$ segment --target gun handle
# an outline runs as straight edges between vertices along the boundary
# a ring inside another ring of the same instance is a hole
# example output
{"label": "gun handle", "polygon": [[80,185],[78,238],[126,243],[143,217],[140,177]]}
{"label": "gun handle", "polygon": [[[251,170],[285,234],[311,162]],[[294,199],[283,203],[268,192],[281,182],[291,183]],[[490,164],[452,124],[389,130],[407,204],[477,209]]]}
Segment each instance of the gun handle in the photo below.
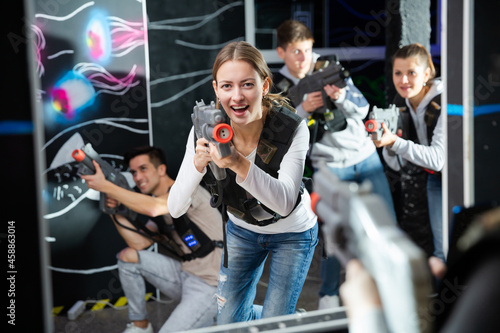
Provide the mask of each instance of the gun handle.
{"label": "gun handle", "polygon": [[100,199],[99,206],[102,212],[103,212],[107,214],[115,214],[115,208],[108,207],[106,201],[107,203],[107,195],[104,193],[100,192]]}
{"label": "gun handle", "polygon": [[223,144],[217,143],[215,144],[222,159],[223,158],[231,155],[231,151],[230,146],[229,144]]}
{"label": "gun handle", "polygon": [[116,207],[108,207],[106,203],[107,199],[107,195],[106,194],[101,192],[100,195],[100,201],[99,206],[102,212],[106,214],[113,215],[117,214],[125,217],[130,221],[134,221],[137,215],[138,214],[134,211],[130,210],[129,208],[122,204],[120,204]]}
{"label": "gun handle", "polygon": [[334,210],[331,205],[321,200],[321,196],[315,192],[310,193],[311,199],[311,207],[313,211],[323,222],[323,233],[325,240],[325,248],[328,255],[334,255],[339,261],[344,268],[346,266],[348,261],[356,257],[350,244],[352,236],[350,228],[346,223],[344,216]]}
{"label": "gun handle", "polygon": [[217,180],[222,180],[226,178],[226,172],[225,168],[221,168],[219,167],[212,161],[213,162],[209,162],[209,166],[212,172]]}

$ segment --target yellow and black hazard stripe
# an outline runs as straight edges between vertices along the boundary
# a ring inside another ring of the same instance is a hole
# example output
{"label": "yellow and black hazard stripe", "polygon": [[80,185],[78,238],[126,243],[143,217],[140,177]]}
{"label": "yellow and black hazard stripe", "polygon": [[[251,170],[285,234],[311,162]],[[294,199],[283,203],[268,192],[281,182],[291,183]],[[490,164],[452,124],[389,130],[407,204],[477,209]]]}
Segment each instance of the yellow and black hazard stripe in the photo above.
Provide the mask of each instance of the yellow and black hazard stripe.
{"label": "yellow and black hazard stripe", "polygon": [[[122,296],[115,300],[106,299],[96,300],[88,300],[84,301],[85,305],[85,308],[83,312],[88,311],[98,311],[107,308],[120,308],[127,305],[127,300],[125,296]],[[73,305],[69,306],[56,306],[52,308],[52,316],[66,316]],[[153,300],[153,293],[150,292],[145,295],[146,301]]]}

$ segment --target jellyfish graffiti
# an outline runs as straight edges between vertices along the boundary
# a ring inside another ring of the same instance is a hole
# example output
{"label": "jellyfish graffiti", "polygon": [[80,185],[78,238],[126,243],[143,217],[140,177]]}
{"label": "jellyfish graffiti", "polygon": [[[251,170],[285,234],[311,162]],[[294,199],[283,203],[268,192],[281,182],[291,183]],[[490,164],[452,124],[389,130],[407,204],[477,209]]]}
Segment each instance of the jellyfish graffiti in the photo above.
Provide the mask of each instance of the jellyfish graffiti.
{"label": "jellyfish graffiti", "polygon": [[[51,60],[66,54],[79,54],[78,48],[86,50],[85,54],[92,62],[107,65],[111,58],[116,57],[123,57],[138,47],[146,44],[146,37],[147,35],[142,18],[137,21],[131,21],[115,16],[108,16],[105,9],[100,8],[94,8],[87,14],[89,18],[86,26],[81,29],[80,37],[75,40],[77,45],[74,49],[59,50],[54,54],[47,55],[47,60]],[[35,58],[37,62],[37,73],[40,77],[45,73],[44,61],[41,57],[41,52],[46,46],[46,40],[42,28],[34,24],[30,26],[34,36],[33,41],[35,45]],[[43,19],[48,21],[63,22],[71,19],[79,14],[82,15],[86,9],[93,7],[96,4],[92,1],[81,6],[67,15],[63,16],[56,16],[38,13],[34,16],[38,19]]]}
{"label": "jellyfish graffiti", "polygon": [[113,16],[106,16],[102,14],[97,14],[92,16],[85,31],[86,43],[90,55],[94,60],[102,63],[108,61],[110,57],[120,57],[129,53],[134,49],[145,44],[145,34],[143,22],[132,22]]}
{"label": "jellyfish graffiti", "polygon": [[53,109],[64,115],[65,119],[73,119],[78,111],[83,109],[93,104],[97,95],[103,93],[117,95],[122,95],[128,92],[130,88],[139,84],[140,80],[135,78],[137,65],[134,65],[129,74],[120,79],[114,76],[103,67],[97,64],[91,63],[77,63],[72,70],[68,72],[58,80],[51,90],[51,102]]}
{"label": "jellyfish graffiti", "polygon": [[46,45],[46,41],[42,31],[40,28],[35,25],[31,25],[31,28],[33,32],[33,39],[35,56],[34,57],[36,61],[36,72],[40,78],[44,73],[45,69],[41,59],[41,53],[43,49],[44,49]]}

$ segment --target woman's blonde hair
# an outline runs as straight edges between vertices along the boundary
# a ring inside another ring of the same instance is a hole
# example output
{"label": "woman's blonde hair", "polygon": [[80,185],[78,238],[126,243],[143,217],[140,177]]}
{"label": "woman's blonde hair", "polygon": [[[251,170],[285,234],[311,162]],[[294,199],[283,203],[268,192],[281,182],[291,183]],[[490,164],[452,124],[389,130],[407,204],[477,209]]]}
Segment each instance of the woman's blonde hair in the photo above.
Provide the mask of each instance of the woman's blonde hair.
{"label": "woman's blonde hair", "polygon": [[[228,61],[244,61],[250,64],[258,74],[261,79],[264,80],[268,77],[269,83],[269,91],[272,91],[273,83],[272,74],[260,51],[249,43],[244,41],[238,41],[236,42],[232,42],[223,47],[218,54],[214,62],[212,73],[214,81],[217,82],[217,73],[222,64]],[[288,99],[280,94],[268,93],[263,97],[262,106],[267,110],[271,110],[271,105],[277,103],[290,109],[291,110],[295,111],[293,107],[290,104]]]}

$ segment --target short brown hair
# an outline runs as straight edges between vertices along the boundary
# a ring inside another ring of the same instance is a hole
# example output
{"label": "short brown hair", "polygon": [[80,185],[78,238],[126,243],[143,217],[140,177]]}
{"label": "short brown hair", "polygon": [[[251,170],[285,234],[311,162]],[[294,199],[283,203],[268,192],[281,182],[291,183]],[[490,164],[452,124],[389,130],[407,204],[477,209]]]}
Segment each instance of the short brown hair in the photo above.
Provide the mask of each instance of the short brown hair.
{"label": "short brown hair", "polygon": [[278,26],[277,30],[277,43],[278,47],[282,47],[284,49],[291,43],[298,42],[306,40],[311,40],[314,44],[314,38],[312,33],[308,27],[303,23],[299,21],[295,20],[286,20]]}
{"label": "short brown hair", "polygon": [[124,156],[124,162],[129,165],[130,160],[140,155],[148,155],[151,163],[157,168],[162,164],[166,165],[166,158],[164,153],[162,149],[156,147],[146,146],[142,146],[140,147],[136,147],[126,152]]}

